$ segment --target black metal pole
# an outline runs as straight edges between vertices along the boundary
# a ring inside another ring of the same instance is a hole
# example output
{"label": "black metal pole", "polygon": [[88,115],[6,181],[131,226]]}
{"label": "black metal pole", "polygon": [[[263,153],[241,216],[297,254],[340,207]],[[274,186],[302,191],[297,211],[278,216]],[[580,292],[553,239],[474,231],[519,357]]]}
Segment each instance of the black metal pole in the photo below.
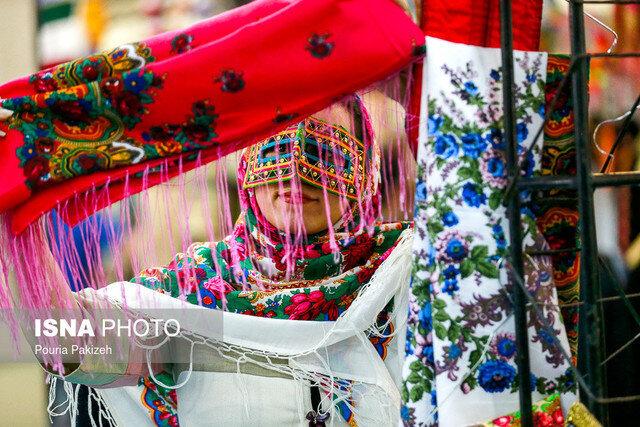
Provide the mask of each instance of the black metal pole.
{"label": "black metal pole", "polygon": [[632,121],[634,115],[637,109],[640,104],[640,94],[636,99],[623,123],[622,127],[618,134],[614,143],[608,153],[605,161],[600,171],[602,173],[606,173],[614,157],[615,152],[621,143]]}
{"label": "black metal pole", "polygon": [[[575,176],[544,175],[546,176],[539,176],[520,178],[517,188],[521,190],[546,190],[569,189],[577,189],[577,180]],[[620,172],[603,174],[596,173],[592,175],[591,183],[594,188],[607,187],[634,186],[640,186],[640,172],[634,171],[632,172]]]}
{"label": "black metal pole", "polygon": [[[514,78],[511,0],[500,0],[501,38],[504,136],[507,144],[506,156],[509,179],[516,185],[520,174],[517,141],[515,132],[516,124],[514,92]],[[522,427],[533,427],[531,390],[529,386],[530,380],[530,370],[527,325],[527,304],[523,289],[519,286],[512,286],[517,353],[516,362],[518,370],[521,423]],[[520,192],[512,191],[507,197],[507,212],[509,220],[510,246],[510,257],[514,272],[521,280],[524,276],[523,269],[522,230],[520,208]]]}
{"label": "black metal pole", "polygon": [[[595,397],[603,397],[603,375],[601,365],[603,348],[600,310],[598,300],[601,294],[597,267],[597,245],[593,204],[593,190],[591,164],[590,139],[588,133],[588,59],[581,57],[586,51],[583,5],[571,0],[569,13],[571,41],[571,55],[577,63],[572,76],[572,94],[574,107],[576,151],[576,168],[578,199],[579,224],[581,244],[580,269],[580,291],[583,304],[580,308],[579,319],[579,333],[585,338],[582,342],[585,347],[579,353],[579,363],[586,375],[586,381]],[[601,422],[605,421],[603,407],[594,399],[589,398],[588,393],[583,393],[584,403]]]}

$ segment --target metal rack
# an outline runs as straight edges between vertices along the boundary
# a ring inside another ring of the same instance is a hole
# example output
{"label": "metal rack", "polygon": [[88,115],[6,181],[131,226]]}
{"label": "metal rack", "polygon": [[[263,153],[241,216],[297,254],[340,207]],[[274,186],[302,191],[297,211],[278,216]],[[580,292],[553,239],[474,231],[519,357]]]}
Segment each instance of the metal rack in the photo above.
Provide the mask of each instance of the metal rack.
{"label": "metal rack", "polygon": [[[602,54],[590,54],[586,52],[584,4],[640,4],[639,0],[569,0],[569,22],[571,38],[571,61],[569,70],[558,93],[567,85],[571,85],[574,112],[576,155],[576,176],[551,176],[524,178],[520,176],[515,129],[515,101],[513,91],[503,89],[504,133],[507,142],[507,163],[509,182],[505,197],[509,219],[511,271],[514,280],[513,295],[516,335],[518,377],[520,385],[529,382],[530,372],[527,327],[527,310],[535,309],[536,303],[524,285],[524,269],[523,256],[519,190],[573,189],[577,191],[578,201],[580,248],[564,248],[561,252],[580,251],[580,296],[579,333],[582,338],[578,367],[573,370],[580,388],[581,399],[594,415],[604,423],[607,418],[607,404],[615,402],[640,400],[640,396],[606,397],[604,384],[601,291],[598,272],[593,193],[596,188],[640,185],[640,173],[606,173],[613,152],[623,139],[633,115],[640,103],[640,95],[632,106],[600,173],[592,173],[588,119],[588,79],[590,58],[609,58],[640,57],[640,53]],[[513,87],[514,79],[512,17],[511,0],[500,0],[501,42],[503,77],[503,88]],[[519,396],[522,427],[533,426],[531,391],[529,387],[519,387]],[[622,288],[618,285],[620,297],[636,321],[640,324],[640,317],[629,301]],[[556,99],[545,113],[545,124],[555,106]],[[536,133],[536,140],[542,136],[544,125]]]}

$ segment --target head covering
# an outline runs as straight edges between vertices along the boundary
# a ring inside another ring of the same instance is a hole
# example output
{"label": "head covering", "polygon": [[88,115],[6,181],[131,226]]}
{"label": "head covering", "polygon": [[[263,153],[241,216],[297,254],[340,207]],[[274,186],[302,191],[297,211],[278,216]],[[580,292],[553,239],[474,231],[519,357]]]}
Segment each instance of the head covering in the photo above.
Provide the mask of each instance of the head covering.
{"label": "head covering", "polygon": [[296,174],[300,181],[315,187],[323,188],[330,193],[356,201],[365,190],[365,142],[351,135],[342,126],[336,126],[311,116],[301,122],[292,126],[261,143],[251,147],[246,154],[247,170],[241,186],[245,189],[282,182],[290,181]]}
{"label": "head covering", "polygon": [[[247,305],[246,291],[255,290],[255,295],[250,300],[260,305],[260,292],[276,289],[295,289],[295,293],[316,291],[324,294],[323,289],[340,287],[351,293],[367,282],[379,264],[385,259],[401,232],[408,227],[409,223],[379,223],[380,208],[379,177],[380,151],[373,132],[369,117],[360,98],[354,97],[345,105],[353,105],[361,120],[354,127],[362,126],[361,140],[351,135],[352,142],[362,147],[364,169],[360,176],[362,190],[354,198],[348,197],[350,204],[338,222],[324,231],[314,234],[298,234],[278,229],[265,218],[256,200],[255,185],[246,185],[250,161],[264,147],[274,141],[275,135],[243,152],[238,169],[238,182],[242,212],[231,235],[216,243],[200,243],[192,245],[186,254],[179,254],[171,265],[163,269],[149,269],[142,273],[143,283],[170,292],[176,296],[184,294],[186,289],[192,293],[195,302],[232,311],[247,311],[253,304]],[[335,304],[335,311],[323,313],[326,319],[334,320],[341,311],[347,308],[349,304]],[[211,281],[227,290],[227,295],[207,293],[213,289],[204,285]],[[323,131],[316,136],[322,138],[326,131],[330,136],[339,125],[332,123],[324,123]],[[294,174],[287,175],[285,182],[299,178],[300,166],[292,162]],[[307,319],[319,320],[322,315],[320,311],[304,314]],[[290,318],[291,314],[283,310],[273,312],[276,317]],[[310,123],[309,118],[294,126],[297,130]],[[330,167],[319,169],[320,175],[324,175]],[[327,185],[326,181],[318,179],[316,185]],[[211,298],[204,300],[203,292]],[[334,150],[334,146],[328,143],[328,148]],[[346,135],[346,129],[340,129]]]}
{"label": "head covering", "polygon": [[[361,189],[354,198],[345,196],[351,200],[351,207],[333,228],[299,239],[267,222],[256,200],[255,188],[274,181],[247,184],[247,174],[262,166],[254,163],[263,147],[269,147],[283,135],[295,139],[288,131],[306,129],[314,120],[309,118],[243,151],[238,170],[238,182],[242,211],[231,235],[219,242],[194,244],[183,254],[178,254],[167,267],[146,269],[134,280],[145,286],[206,307],[254,316],[293,320],[334,321],[348,308],[382,263],[394,249],[403,231],[411,226],[411,222],[379,223],[379,175],[380,153],[367,112],[360,98],[355,97],[346,103],[355,106],[354,110],[361,119],[353,128],[362,127],[362,137],[358,139],[349,133],[350,142],[361,147],[363,168]],[[176,394],[157,385],[150,377],[140,380],[143,396],[155,402],[153,414],[178,424]],[[382,358],[386,358],[386,348],[394,326],[389,323],[389,315],[386,310],[379,315],[378,322],[386,326],[382,336],[372,335],[371,342]],[[286,181],[296,181],[302,169],[292,155],[295,144],[289,144],[282,157],[288,160]],[[324,137],[349,132],[325,121],[315,136],[315,141]],[[345,420],[353,420],[352,399],[338,403],[336,408]],[[318,158],[315,164],[321,176],[331,170],[332,165],[323,165]],[[325,180],[316,179],[312,183],[327,190],[335,188]],[[173,385],[172,377],[167,373],[161,373],[163,381]],[[338,143],[329,138],[328,148],[333,150]]]}
{"label": "head covering", "polygon": [[[252,182],[246,177],[257,175],[256,171],[265,168],[260,162],[260,153],[274,142],[276,137],[289,134],[283,131],[244,151],[238,169],[238,182],[243,213],[239,221],[244,224],[254,260],[265,267],[261,271],[271,271],[271,280],[303,279],[310,276],[305,271],[308,267],[318,263],[329,263],[329,257],[338,262],[342,244],[341,239],[353,234],[361,235],[360,241],[371,240],[372,228],[380,215],[379,175],[380,171],[380,150],[375,137],[369,116],[361,99],[355,96],[343,104],[354,117],[351,132],[339,124],[326,122],[310,117],[295,126],[296,134],[286,150],[282,151],[285,162],[281,163],[276,159],[274,163],[281,168],[284,181],[296,186],[305,183],[324,189],[325,199],[330,192],[342,197],[343,214],[336,224],[328,224],[328,230],[312,235],[305,232],[302,222],[291,230],[279,230],[266,219],[259,206],[255,194],[255,187],[279,182],[276,176],[260,182]],[[300,152],[309,144],[328,153],[351,149],[355,158],[346,160],[361,167],[352,166],[351,176],[344,174],[354,184],[341,186],[335,176],[335,164],[324,162],[321,156],[304,155]],[[323,254],[327,257],[316,261],[304,260],[308,254]],[[305,132],[306,127],[312,127],[312,136]],[[308,174],[311,167],[317,172],[315,176]],[[274,259],[279,260],[272,266],[268,266]],[[333,274],[343,268],[332,269]],[[328,211],[318,215],[328,215]],[[353,134],[361,134],[359,138]]]}

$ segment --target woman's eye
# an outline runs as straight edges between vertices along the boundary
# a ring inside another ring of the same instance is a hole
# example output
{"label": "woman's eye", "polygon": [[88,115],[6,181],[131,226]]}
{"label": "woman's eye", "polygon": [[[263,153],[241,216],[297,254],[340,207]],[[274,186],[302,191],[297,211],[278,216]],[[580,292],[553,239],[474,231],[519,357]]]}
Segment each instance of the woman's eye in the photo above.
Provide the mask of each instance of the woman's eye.
{"label": "woman's eye", "polygon": [[275,155],[275,147],[271,147],[262,150],[262,157],[269,157]]}
{"label": "woman's eye", "polygon": [[317,158],[318,158],[319,153],[318,152],[318,147],[315,145],[309,144],[308,146],[307,144],[306,150],[308,154]]}
{"label": "woman's eye", "polygon": [[280,156],[287,154],[289,152],[287,144],[279,144],[266,148],[262,149],[262,157],[264,158]]}

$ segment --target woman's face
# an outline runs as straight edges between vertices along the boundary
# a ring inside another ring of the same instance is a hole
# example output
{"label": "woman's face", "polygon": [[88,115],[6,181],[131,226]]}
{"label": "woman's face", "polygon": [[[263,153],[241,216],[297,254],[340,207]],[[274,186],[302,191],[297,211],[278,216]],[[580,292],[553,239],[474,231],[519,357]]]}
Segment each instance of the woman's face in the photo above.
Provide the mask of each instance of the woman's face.
{"label": "woman's face", "polygon": [[294,190],[291,185],[291,180],[281,185],[276,184],[258,187],[255,190],[256,201],[266,220],[281,231],[292,233],[298,228],[301,220],[307,234],[315,234],[327,229],[331,225],[336,223],[342,215],[341,201],[339,196],[327,193],[322,189],[314,187],[304,183],[298,184]]}
{"label": "woman's face", "polygon": [[[331,225],[335,224],[341,217],[344,209],[349,209],[348,205],[342,201],[340,197],[326,192],[322,189],[303,183],[292,188],[291,181],[286,181],[280,185],[276,184],[257,187],[255,189],[256,202],[266,220],[281,231],[292,233],[298,228],[301,219],[307,234],[314,234],[325,230]],[[342,104],[336,104],[312,116],[332,124],[344,126],[347,130],[352,127],[350,114]]]}

